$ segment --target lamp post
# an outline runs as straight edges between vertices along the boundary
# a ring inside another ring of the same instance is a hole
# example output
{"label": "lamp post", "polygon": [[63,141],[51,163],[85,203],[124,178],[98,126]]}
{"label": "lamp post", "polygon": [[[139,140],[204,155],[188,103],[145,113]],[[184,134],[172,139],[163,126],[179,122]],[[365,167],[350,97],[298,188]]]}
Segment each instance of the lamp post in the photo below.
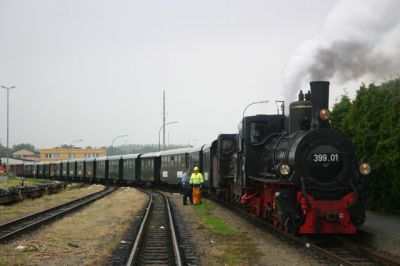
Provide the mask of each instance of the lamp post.
{"label": "lamp post", "polygon": [[[8,87],[4,86],[0,86],[3,88],[7,90],[7,151],[9,151],[9,92],[10,90],[15,88],[15,86]],[[9,175],[9,153],[7,156],[7,165],[6,167],[7,175]]]}
{"label": "lamp post", "polygon": [[[77,139],[79,140],[75,140],[71,142],[69,146],[72,146],[73,148],[73,144],[80,142],[83,142],[83,139]],[[70,155],[69,157],[69,151],[68,149],[67,158],[69,161],[70,157],[69,159]]]}
{"label": "lamp post", "polygon": [[[172,124],[178,123],[178,121],[174,121],[172,122],[166,123],[161,126],[159,130],[158,138],[158,142],[159,150],[160,152],[161,148],[160,137],[161,129],[165,128],[165,126]],[[162,148],[165,149],[165,146]]]}
{"label": "lamp post", "polygon": [[259,101],[253,102],[247,105],[244,110],[242,116],[242,120],[244,117],[245,113],[248,108],[249,107],[256,104],[266,103],[270,102],[267,100],[263,100],[265,101]]}
{"label": "lamp post", "polygon": [[116,140],[123,137],[127,137],[129,135],[125,134],[123,135],[121,135],[116,137],[112,140],[112,144],[111,146],[112,148],[115,141]]}

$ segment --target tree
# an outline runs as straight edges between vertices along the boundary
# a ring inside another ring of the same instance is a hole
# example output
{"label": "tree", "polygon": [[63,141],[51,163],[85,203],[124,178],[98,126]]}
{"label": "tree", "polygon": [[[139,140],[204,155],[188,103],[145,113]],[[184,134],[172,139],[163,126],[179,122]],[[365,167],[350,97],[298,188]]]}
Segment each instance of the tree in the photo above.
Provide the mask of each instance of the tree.
{"label": "tree", "polygon": [[347,95],[342,95],[340,102],[336,103],[333,107],[331,121],[332,127],[336,128],[340,128],[345,134],[347,133],[348,135],[348,128],[346,124],[348,120],[348,116],[350,112],[352,105],[351,101]]}
{"label": "tree", "polygon": [[34,145],[27,143],[20,143],[22,144],[17,144],[13,145],[12,149],[14,153],[15,152],[23,149],[33,152],[37,151],[36,150],[36,147],[35,149]]}
{"label": "tree", "polygon": [[356,149],[359,161],[362,162],[369,162],[372,167],[372,172],[365,184],[365,188],[369,195],[368,205],[370,209],[380,210],[385,211],[400,212],[400,168],[397,166],[400,159],[400,80],[396,79],[382,84],[378,86],[372,83],[368,87],[363,84],[357,92],[356,99],[352,102],[344,95],[340,102],[333,107],[332,114],[332,126],[339,129],[350,137]]}
{"label": "tree", "polygon": [[12,154],[12,150],[10,149],[5,148],[7,147],[2,146],[0,146],[0,157],[11,157]]}

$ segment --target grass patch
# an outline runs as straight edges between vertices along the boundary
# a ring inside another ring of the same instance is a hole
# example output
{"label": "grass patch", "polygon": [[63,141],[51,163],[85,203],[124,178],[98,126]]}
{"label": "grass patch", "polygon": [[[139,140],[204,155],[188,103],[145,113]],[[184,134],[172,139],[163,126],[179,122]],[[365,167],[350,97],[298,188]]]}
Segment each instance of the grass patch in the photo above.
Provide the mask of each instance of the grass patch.
{"label": "grass patch", "polygon": [[216,208],[211,204],[211,202],[207,200],[203,200],[201,205],[194,205],[194,210],[196,214],[196,215],[201,216],[207,215],[208,214],[213,210]]}
{"label": "grass patch", "polygon": [[251,258],[251,252],[250,252],[247,250],[243,252],[240,246],[237,246],[237,249],[229,251],[232,252],[227,254],[226,254],[224,258],[221,261],[222,264],[227,265],[252,265],[250,264]]}
{"label": "grass patch", "polygon": [[[4,189],[7,188],[15,186],[21,185],[21,181],[20,177],[9,177],[7,182],[1,183],[0,184],[0,188]],[[42,179],[27,178],[26,180],[25,178],[24,185],[27,186],[37,185],[40,184],[51,183],[51,181],[50,180]]]}
{"label": "grass patch", "polygon": [[218,218],[213,216],[207,216],[209,217],[205,217],[202,219],[202,223],[207,226],[208,226],[209,229],[215,233],[222,234],[233,234],[237,232],[238,231],[236,228],[226,225],[225,222]]}
{"label": "grass patch", "polygon": [[244,234],[242,234],[238,228],[229,225],[228,217],[222,217],[214,213],[216,209],[215,205],[209,200],[203,199],[201,205],[194,205],[193,207],[195,215],[201,219],[198,220],[201,225],[199,228],[205,229],[207,236],[207,241],[211,241],[212,246],[208,256],[203,258],[202,265],[239,265],[243,266],[248,265],[253,265],[256,260],[255,258],[260,255],[256,245]]}
{"label": "grass patch", "polygon": [[194,211],[197,216],[201,218],[201,223],[211,230],[213,232],[219,234],[227,235],[228,234],[233,234],[237,232],[238,231],[236,228],[228,226],[224,221],[217,217],[213,216],[211,216],[212,211],[215,210],[215,206],[208,200],[203,200],[201,205],[194,205]]}

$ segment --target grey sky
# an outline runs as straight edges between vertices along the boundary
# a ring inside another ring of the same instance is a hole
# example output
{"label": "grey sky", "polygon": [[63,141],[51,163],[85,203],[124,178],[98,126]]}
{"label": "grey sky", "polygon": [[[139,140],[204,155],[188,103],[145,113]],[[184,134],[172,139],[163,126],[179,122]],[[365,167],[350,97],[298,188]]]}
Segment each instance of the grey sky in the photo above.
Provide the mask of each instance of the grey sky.
{"label": "grey sky", "polygon": [[[134,1],[76,0],[72,1],[40,0],[0,0],[0,85],[17,86],[11,93],[10,144],[29,142],[40,148],[60,145],[78,139],[84,139],[82,146],[109,146],[114,136],[128,134],[128,143],[158,143],[158,130],[162,123],[162,90],[167,92],[167,121],[180,121],[168,127],[169,143],[186,144],[195,141],[197,145],[210,142],[220,133],[235,133],[244,108],[250,102],[267,99],[273,101],[283,99],[283,81],[285,68],[298,47],[321,31],[321,26],[332,7],[339,2],[335,0],[275,1]],[[2,144],[6,144],[6,92],[2,89],[0,95],[0,137]],[[248,109],[247,115],[276,111],[276,106],[272,103],[268,105],[257,105]],[[333,94],[341,95],[340,84],[333,84]],[[299,85],[299,89],[306,87],[307,83]],[[125,143],[121,138],[116,145]]]}

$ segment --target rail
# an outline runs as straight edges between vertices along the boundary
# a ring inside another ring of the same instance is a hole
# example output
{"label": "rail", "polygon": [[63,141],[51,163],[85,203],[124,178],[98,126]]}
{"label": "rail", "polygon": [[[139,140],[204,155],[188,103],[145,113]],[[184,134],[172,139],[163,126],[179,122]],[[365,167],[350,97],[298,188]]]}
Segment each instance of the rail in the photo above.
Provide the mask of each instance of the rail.
{"label": "rail", "polygon": [[72,212],[77,210],[111,193],[116,190],[116,187],[110,187],[96,193],[64,203],[58,205],[39,212],[6,222],[7,223],[0,224],[0,242],[3,242],[11,238],[23,233],[34,230],[44,224],[56,219],[60,218],[65,215]]}
{"label": "rail", "polygon": [[247,219],[255,225],[265,230],[268,229],[274,233],[282,235],[300,245],[313,250],[327,258],[342,265],[350,266],[363,265],[374,265],[378,264],[391,265],[400,265],[400,262],[394,258],[380,254],[368,249],[358,246],[356,246],[347,239],[339,238],[336,236],[325,236],[325,246],[314,243],[312,240],[291,234],[277,228],[266,221],[261,220],[244,211],[238,207],[235,207],[225,202],[213,197],[208,197],[212,200],[236,212]]}
{"label": "rail", "polygon": [[167,197],[157,192],[150,192],[150,198],[146,213],[143,218],[137,235],[126,265],[162,264],[182,266],[181,256],[175,229],[174,221],[169,201]]}

